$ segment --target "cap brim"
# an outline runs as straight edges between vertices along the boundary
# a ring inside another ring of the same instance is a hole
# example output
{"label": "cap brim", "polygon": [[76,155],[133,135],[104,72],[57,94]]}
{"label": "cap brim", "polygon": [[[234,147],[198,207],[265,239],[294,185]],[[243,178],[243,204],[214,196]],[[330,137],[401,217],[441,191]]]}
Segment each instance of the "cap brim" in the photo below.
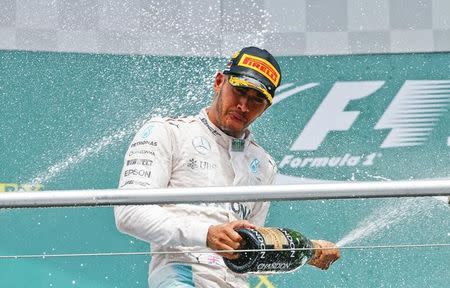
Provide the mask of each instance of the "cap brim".
{"label": "cap brim", "polygon": [[265,85],[255,79],[249,77],[243,76],[229,75],[229,82],[232,86],[237,87],[242,87],[254,89],[262,93],[269,102],[270,103],[272,103],[272,99],[273,99],[272,95],[270,94]]}

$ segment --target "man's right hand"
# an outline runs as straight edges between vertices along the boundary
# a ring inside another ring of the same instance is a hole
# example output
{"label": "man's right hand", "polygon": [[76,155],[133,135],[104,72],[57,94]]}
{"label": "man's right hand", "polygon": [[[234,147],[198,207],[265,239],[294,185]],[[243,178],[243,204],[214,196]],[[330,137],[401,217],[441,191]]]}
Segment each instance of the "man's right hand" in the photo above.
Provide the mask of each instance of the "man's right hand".
{"label": "man's right hand", "polygon": [[[245,220],[236,220],[228,223],[210,226],[208,230],[207,237],[207,246],[213,250],[234,250],[240,248],[240,242],[242,241],[242,237],[234,229],[243,228],[256,228],[256,226]],[[217,253],[226,258],[231,260],[239,258],[239,254],[227,252],[228,253]]]}

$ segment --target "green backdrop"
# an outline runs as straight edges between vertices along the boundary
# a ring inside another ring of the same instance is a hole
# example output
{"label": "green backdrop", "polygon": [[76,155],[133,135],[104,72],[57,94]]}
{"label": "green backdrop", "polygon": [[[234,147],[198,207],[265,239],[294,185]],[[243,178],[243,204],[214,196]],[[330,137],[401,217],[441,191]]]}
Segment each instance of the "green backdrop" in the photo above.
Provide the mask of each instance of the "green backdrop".
{"label": "green backdrop", "polygon": [[[116,188],[125,151],[135,131],[145,120],[154,115],[173,116],[195,114],[210,101],[214,73],[225,66],[226,59],[193,57],[170,57],[0,51],[0,164],[0,191]],[[284,76],[278,100],[253,127],[256,140],[271,153],[279,164],[280,183],[308,181],[366,181],[441,178],[447,177],[450,160],[450,116],[448,111],[450,73],[450,54],[446,53],[373,55],[289,57],[279,57]],[[272,203],[267,225],[296,228],[312,239],[321,238],[337,241],[365,221],[383,226],[377,232],[347,245],[450,243],[450,210],[447,204],[434,198],[418,199],[373,199],[279,202]],[[0,255],[118,252],[148,251],[148,244],[119,233],[115,226],[111,207],[90,208],[0,209]],[[450,248],[347,250],[342,251],[342,259],[326,272],[310,267],[303,267],[294,273],[251,278],[252,287],[446,287],[450,281]],[[92,256],[30,259],[0,259],[0,287],[146,287],[149,256]],[[301,138],[303,143],[314,142],[315,146],[306,150],[295,143],[308,124],[313,132],[325,129],[328,133]],[[382,145],[391,132],[404,140],[386,147]],[[416,107],[436,109],[430,112],[416,112]],[[342,124],[351,111],[355,117]],[[341,100],[354,92],[354,100]],[[364,89],[370,89],[369,95],[362,96]],[[413,130],[405,130],[406,123]]]}

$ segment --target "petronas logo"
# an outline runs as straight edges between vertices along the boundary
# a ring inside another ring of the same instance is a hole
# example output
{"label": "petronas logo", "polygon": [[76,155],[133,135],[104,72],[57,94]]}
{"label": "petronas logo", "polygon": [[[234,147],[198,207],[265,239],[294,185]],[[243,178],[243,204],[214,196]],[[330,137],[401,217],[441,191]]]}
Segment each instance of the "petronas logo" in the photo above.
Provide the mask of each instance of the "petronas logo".
{"label": "petronas logo", "polygon": [[233,139],[232,142],[231,150],[235,152],[242,152],[244,149],[245,144],[245,140],[243,139]]}
{"label": "petronas logo", "polygon": [[260,161],[258,159],[254,159],[250,164],[250,168],[252,173],[255,174],[257,174],[259,171]]}

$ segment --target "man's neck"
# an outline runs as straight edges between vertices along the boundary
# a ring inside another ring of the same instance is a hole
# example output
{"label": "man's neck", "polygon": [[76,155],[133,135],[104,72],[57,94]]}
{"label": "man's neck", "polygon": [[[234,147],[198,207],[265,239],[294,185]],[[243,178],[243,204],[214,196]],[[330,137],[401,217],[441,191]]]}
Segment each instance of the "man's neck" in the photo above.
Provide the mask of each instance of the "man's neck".
{"label": "man's neck", "polygon": [[245,134],[245,132],[243,131],[238,134],[235,133],[225,129],[224,127],[219,127],[219,128],[221,131],[229,136],[236,138],[244,138]]}

